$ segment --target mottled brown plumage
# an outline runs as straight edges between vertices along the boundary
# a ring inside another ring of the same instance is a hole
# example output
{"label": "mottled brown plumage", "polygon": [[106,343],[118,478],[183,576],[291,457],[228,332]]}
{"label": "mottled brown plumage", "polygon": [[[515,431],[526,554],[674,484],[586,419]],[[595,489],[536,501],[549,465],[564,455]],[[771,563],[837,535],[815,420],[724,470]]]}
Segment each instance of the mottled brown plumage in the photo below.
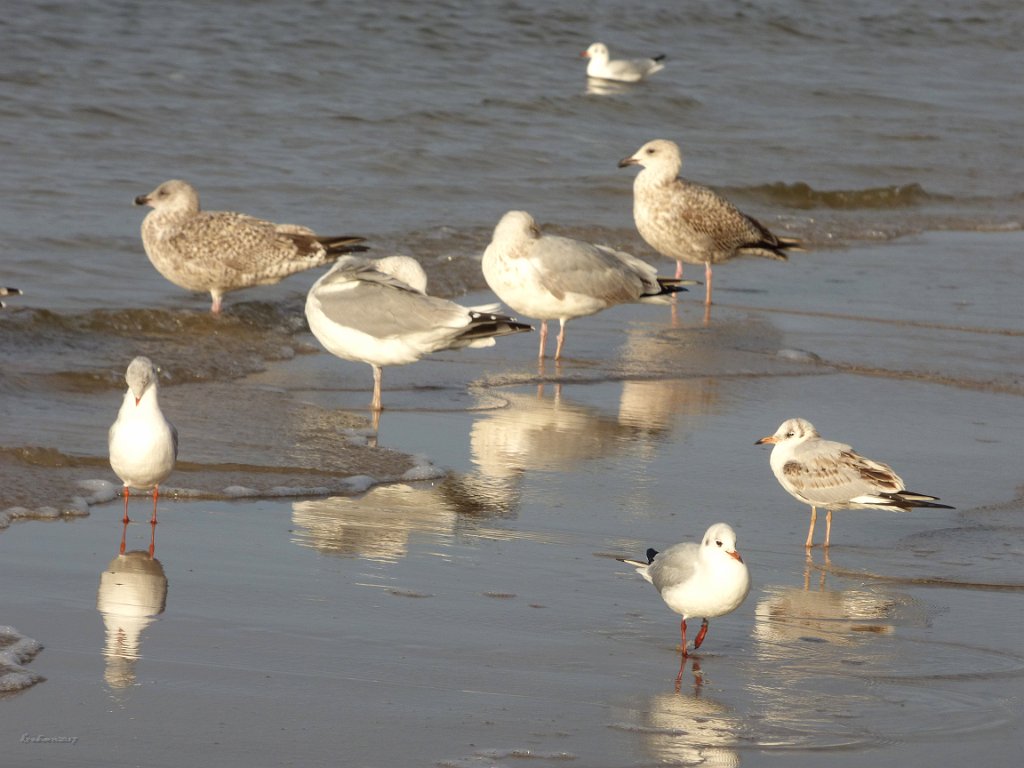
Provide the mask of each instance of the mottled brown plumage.
{"label": "mottled brown plumage", "polygon": [[142,239],[147,254],[154,267],[169,281],[187,290],[209,292],[212,297],[211,311],[218,314],[224,293],[253,286],[273,284],[290,275],[328,263],[347,253],[367,250],[358,244],[364,240],[360,236],[322,237],[306,227],[288,224],[277,224],[239,213],[201,211],[198,194],[192,186],[182,180],[169,180],[150,193],[136,198],[135,205],[150,205],[153,209],[142,223]]}
{"label": "mottled brown plumage", "polygon": [[619,166],[639,165],[643,168],[634,181],[634,219],[639,233],[650,246],[661,254],[678,262],[676,277],[682,277],[682,262],[706,265],[706,304],[711,304],[712,264],[722,262],[740,255],[749,255],[782,260],[787,260],[786,250],[799,250],[800,242],[792,238],[778,237],[757,220],[741,212],[730,202],[710,188],[678,178],[682,163],[682,156],[677,144],[667,140],[653,140],[641,147],[635,154],[620,161]]}

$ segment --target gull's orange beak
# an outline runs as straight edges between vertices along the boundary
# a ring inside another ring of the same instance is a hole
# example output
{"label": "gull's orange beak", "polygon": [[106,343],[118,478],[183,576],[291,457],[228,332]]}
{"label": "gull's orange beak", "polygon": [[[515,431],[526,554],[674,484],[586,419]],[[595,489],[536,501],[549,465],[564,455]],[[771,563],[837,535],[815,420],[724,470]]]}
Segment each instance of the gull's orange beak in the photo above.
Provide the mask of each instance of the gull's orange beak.
{"label": "gull's orange beak", "polygon": [[137,397],[136,396],[135,401],[136,406],[138,406],[140,402],[141,398]]}
{"label": "gull's orange beak", "polygon": [[734,551],[726,553],[731,557],[732,557],[741,563],[744,561],[738,551],[734,550]]}
{"label": "gull's orange beak", "polygon": [[777,443],[779,439],[776,436],[772,435],[771,436],[767,436],[760,439],[755,442],[755,445],[768,444],[773,444]]}

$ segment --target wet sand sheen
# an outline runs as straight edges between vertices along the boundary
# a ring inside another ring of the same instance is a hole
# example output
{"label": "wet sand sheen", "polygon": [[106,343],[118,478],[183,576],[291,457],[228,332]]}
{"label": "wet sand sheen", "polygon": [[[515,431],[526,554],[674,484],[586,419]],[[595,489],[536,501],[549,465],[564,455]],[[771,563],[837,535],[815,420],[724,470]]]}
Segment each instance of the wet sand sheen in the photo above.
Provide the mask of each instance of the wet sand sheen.
{"label": "wet sand sheen", "polygon": [[[1017,641],[1024,589],[1020,582],[1019,394],[969,385],[979,365],[958,355],[963,337],[953,331],[920,336],[900,316],[943,325],[946,310],[928,297],[893,311],[891,325],[733,309],[725,280],[710,327],[684,302],[678,327],[661,308],[623,307],[577,324],[568,361],[537,374],[533,336],[480,352],[445,355],[396,372],[375,448],[367,444],[368,376],[325,355],[299,354],[233,380],[163,387],[163,408],[193,440],[171,485],[220,492],[249,461],[245,482],[268,492],[280,478],[258,478],[277,449],[302,485],[366,474],[388,480],[411,468],[440,467],[445,477],[323,498],[163,501],[151,561],[149,525],[129,525],[125,557],[148,564],[118,571],[121,529],[116,501],[64,526],[23,523],[0,533],[12,545],[0,563],[6,610],[3,620],[46,646],[26,667],[47,679],[19,696],[5,729],[17,766],[38,759],[20,733],[78,736],[76,765],[175,764],[225,744],[221,764],[342,762],[355,765],[516,765],[528,754],[540,764],[624,765],[650,762],[805,765],[856,765],[969,757],[983,746],[994,759],[1015,755],[1024,660]],[[895,462],[910,486],[934,489],[958,510],[836,513],[837,546],[804,558],[806,510],[780,491],[755,440],[791,415],[804,415],[879,459]],[[735,526],[755,587],[739,611],[715,621],[676,694],[678,621],[643,581],[611,557],[697,535],[719,518]],[[825,288],[813,295],[751,263],[738,262],[728,282],[765,285],[757,300],[780,310],[803,302],[854,315],[860,296],[886,289],[865,279],[850,294]],[[1007,346],[984,345],[973,352],[996,381],[1017,375]],[[936,249],[961,247],[955,238],[934,237],[929,249],[906,247],[903,269],[913,275]],[[855,254],[826,251],[793,268],[811,270],[812,284]],[[896,375],[858,375],[843,368],[870,354],[899,363]],[[230,396],[252,398],[261,416],[246,423],[232,417]],[[898,375],[901,370],[931,373],[939,360],[963,384]],[[88,419],[72,413],[70,437],[80,452],[88,444]],[[133,595],[108,591],[109,572],[132,573]],[[74,471],[105,477],[97,455]],[[93,404],[119,398],[114,389],[81,396]],[[100,438],[112,413],[99,408]]]}

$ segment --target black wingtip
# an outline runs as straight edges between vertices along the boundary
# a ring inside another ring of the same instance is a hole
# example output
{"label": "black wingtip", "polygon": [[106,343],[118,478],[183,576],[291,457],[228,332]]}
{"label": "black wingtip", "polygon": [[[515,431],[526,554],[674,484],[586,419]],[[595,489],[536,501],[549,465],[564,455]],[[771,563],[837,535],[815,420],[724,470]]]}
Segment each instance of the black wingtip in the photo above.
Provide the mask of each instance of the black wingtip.
{"label": "black wingtip", "polygon": [[658,553],[658,551],[652,548],[647,548],[646,555],[648,560],[648,564],[652,563],[654,559]]}
{"label": "black wingtip", "polygon": [[658,55],[651,57],[654,61],[659,62],[660,62],[666,59],[666,54],[658,54]]}

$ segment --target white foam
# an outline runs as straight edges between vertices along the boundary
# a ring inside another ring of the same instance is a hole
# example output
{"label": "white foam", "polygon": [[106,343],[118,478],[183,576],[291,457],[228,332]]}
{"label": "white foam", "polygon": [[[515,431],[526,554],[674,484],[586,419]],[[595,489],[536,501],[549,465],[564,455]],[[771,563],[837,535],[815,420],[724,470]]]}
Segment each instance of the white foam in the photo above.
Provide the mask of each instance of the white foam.
{"label": "white foam", "polygon": [[42,676],[21,666],[32,660],[43,648],[41,643],[23,635],[11,626],[0,626],[0,692],[6,693],[20,691],[46,679]]}

